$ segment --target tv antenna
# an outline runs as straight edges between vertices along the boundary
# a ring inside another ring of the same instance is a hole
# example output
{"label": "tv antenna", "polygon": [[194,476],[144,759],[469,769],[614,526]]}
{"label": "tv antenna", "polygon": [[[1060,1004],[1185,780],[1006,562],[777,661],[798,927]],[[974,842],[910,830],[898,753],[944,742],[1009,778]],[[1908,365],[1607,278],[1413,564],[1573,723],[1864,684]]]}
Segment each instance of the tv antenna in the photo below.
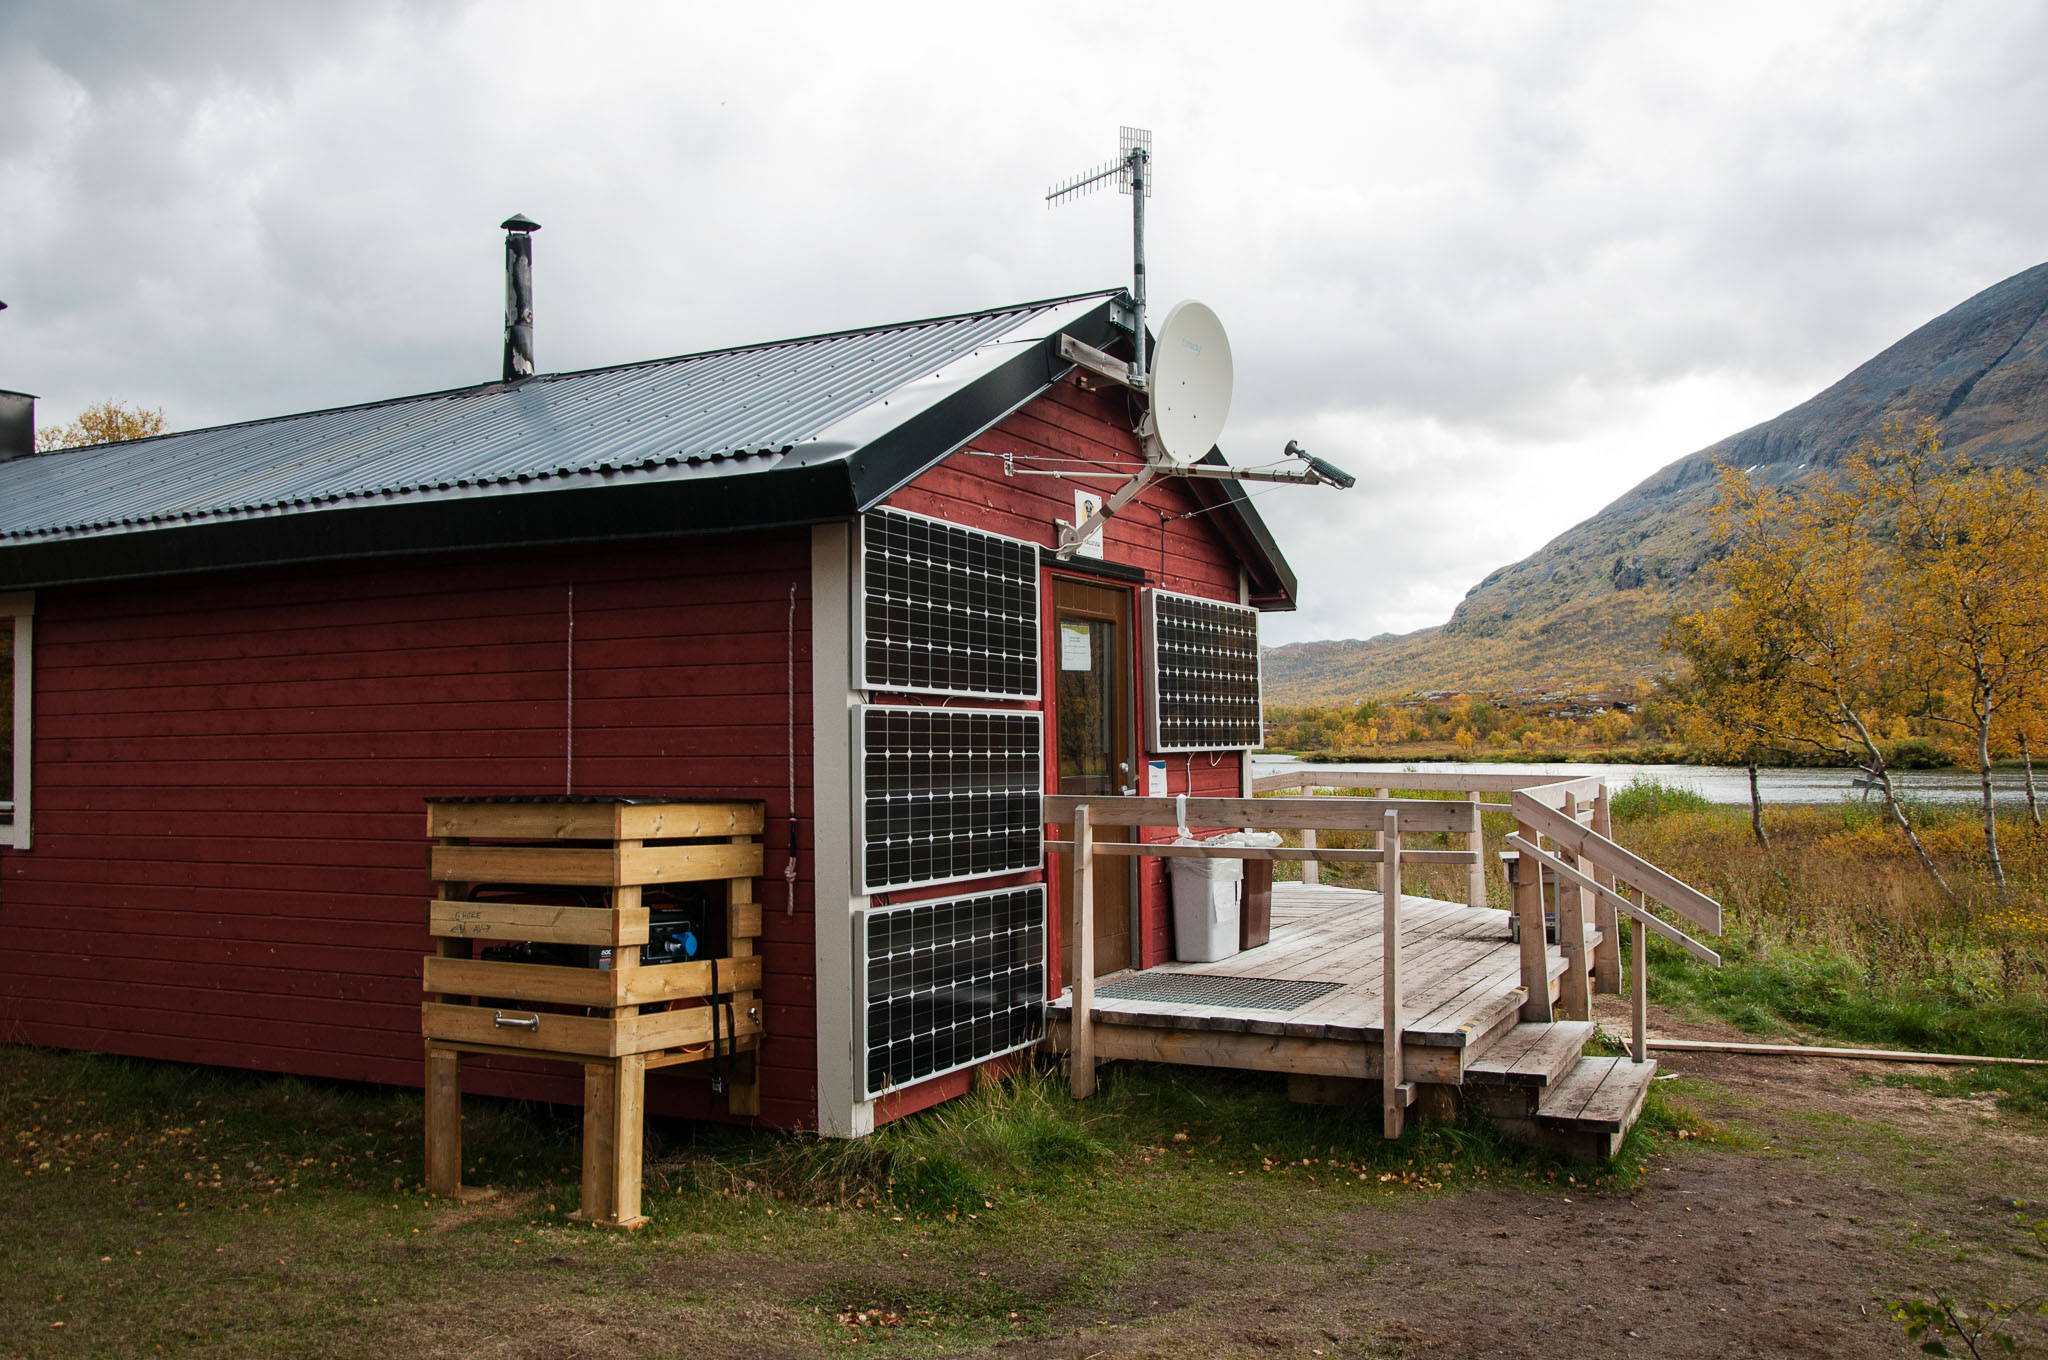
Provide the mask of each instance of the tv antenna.
{"label": "tv antenna", "polygon": [[1284,456],[1302,461],[1303,468],[1239,468],[1207,459],[1228,416],[1234,387],[1234,370],[1228,339],[1213,310],[1190,298],[1170,310],[1148,366],[1146,319],[1145,199],[1153,193],[1151,131],[1123,126],[1118,159],[1053,186],[1044,197],[1049,208],[1112,184],[1132,198],[1134,361],[1130,365],[1070,335],[1059,336],[1060,356],[1101,378],[1126,386],[1144,398],[1146,409],[1136,431],[1146,465],[1113,493],[1096,504],[1073,525],[1062,524],[1057,558],[1069,560],[1104,523],[1161,476],[1206,480],[1256,481],[1350,488],[1356,479],[1290,441]]}
{"label": "tv antenna", "polygon": [[1093,192],[1112,180],[1133,202],[1133,289],[1135,352],[1131,385],[1141,391],[1145,387],[1147,370],[1145,309],[1146,311],[1145,200],[1152,195],[1152,131],[1125,126],[1120,129],[1120,152],[1117,159],[1053,186],[1044,197],[1049,208]]}

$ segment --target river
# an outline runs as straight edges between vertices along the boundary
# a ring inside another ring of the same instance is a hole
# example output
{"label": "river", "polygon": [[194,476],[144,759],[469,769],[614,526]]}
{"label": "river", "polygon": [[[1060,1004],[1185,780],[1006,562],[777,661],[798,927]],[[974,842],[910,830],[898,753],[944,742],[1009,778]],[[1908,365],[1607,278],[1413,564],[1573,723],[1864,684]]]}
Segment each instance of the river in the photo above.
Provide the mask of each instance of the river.
{"label": "river", "polygon": [[[1303,769],[1336,776],[1352,770],[1361,774],[1360,785],[1373,784],[1372,776],[1405,771],[1554,774],[1560,777],[1603,775],[1614,790],[1642,780],[1695,791],[1715,803],[1746,804],[1749,796],[1746,770],[1737,767],[1576,763],[1418,762],[1347,762],[1341,765],[1310,763],[1285,755],[1254,755],[1255,776]],[[1850,783],[1861,775],[1850,769],[1764,769],[1758,774],[1762,799],[1768,804],[1824,804],[1862,796]],[[1934,803],[1974,803],[1980,795],[1976,774],[1950,769],[1946,771],[1894,771],[1892,780],[1902,796]],[[2019,771],[1995,771],[1993,800],[2001,806],[2025,805],[2024,778]],[[2048,799],[2048,766],[2037,772],[2037,790]]]}

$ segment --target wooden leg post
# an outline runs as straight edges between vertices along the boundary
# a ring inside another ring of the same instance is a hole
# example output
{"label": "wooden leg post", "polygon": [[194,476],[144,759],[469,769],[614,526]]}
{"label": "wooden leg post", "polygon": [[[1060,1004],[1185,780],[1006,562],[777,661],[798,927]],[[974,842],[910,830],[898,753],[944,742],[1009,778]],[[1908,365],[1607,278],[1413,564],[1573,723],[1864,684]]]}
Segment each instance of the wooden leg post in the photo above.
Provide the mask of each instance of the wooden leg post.
{"label": "wooden leg post", "polygon": [[1092,1095],[1097,1085],[1093,1019],[1094,973],[1095,969],[1093,879],[1094,853],[1090,807],[1084,805],[1076,809],[1073,823],[1075,880],[1073,921],[1075,974],[1071,984],[1070,1040],[1070,1091],[1076,1100]]}
{"label": "wooden leg post", "polygon": [[[1566,965],[1560,987],[1559,1009],[1566,1019],[1578,1021],[1590,1020],[1589,965],[1586,948],[1586,930],[1585,893],[1576,884],[1560,881],[1557,887],[1557,925],[1559,946]],[[1577,819],[1578,805],[1575,795],[1566,794],[1563,812],[1567,818]],[[1560,858],[1577,867],[1576,859],[1561,844],[1556,849]]]}
{"label": "wooden leg post", "polygon": [[1647,929],[1639,922],[1632,922],[1630,927],[1631,941],[1631,1057],[1635,1063],[1645,1062],[1647,1054]]}
{"label": "wooden leg post", "polygon": [[616,1160],[616,1087],[610,1063],[594,1063],[584,1066],[584,1109],[582,1135],[581,1203],[573,1218],[583,1222],[606,1223],[613,1220],[612,1193]]}
{"label": "wooden leg post", "polygon": [[[1527,993],[1520,1013],[1524,1022],[1547,1023],[1552,1019],[1549,989],[1541,869],[1526,854],[1518,865],[1514,893],[1514,904],[1518,920],[1521,983]],[[1519,823],[1516,834],[1533,845],[1539,843],[1535,828]]]}
{"label": "wooden leg post", "polygon": [[426,1050],[425,1112],[425,1183],[429,1194],[452,1198],[460,1195],[462,1146],[461,1125],[460,1053],[429,1045]]}
{"label": "wooden leg post", "polygon": [[[1621,968],[1618,917],[1612,902],[1603,896],[1595,899],[1595,924],[1603,939],[1596,948],[1593,962],[1594,991],[1617,996],[1621,989]],[[1605,839],[1613,840],[1609,791],[1603,783],[1595,800],[1592,830]],[[1603,886],[1611,889],[1616,884],[1613,875],[1594,864],[1591,868],[1592,877]]]}
{"label": "wooden leg post", "polygon": [[1479,791],[1467,791],[1467,800],[1472,809],[1472,829],[1467,834],[1467,848],[1476,858],[1469,870],[1468,881],[1468,905],[1476,909],[1486,907],[1488,903],[1484,831],[1481,821],[1481,797]]}
{"label": "wooden leg post", "polygon": [[[1306,885],[1316,885],[1320,883],[1320,864],[1315,859],[1303,860],[1301,867],[1301,882]],[[1305,851],[1314,851],[1317,846],[1317,834],[1314,828],[1308,828],[1301,831],[1301,846]]]}
{"label": "wooden leg post", "polygon": [[1404,1079],[1401,1015],[1402,992],[1400,924],[1401,914],[1401,874],[1398,812],[1390,810],[1384,816],[1381,843],[1383,858],[1381,869],[1383,971],[1383,1004],[1382,1099],[1385,1138],[1393,1139],[1402,1136],[1410,1090]]}
{"label": "wooden leg post", "polygon": [[641,1212],[644,1118],[645,1057],[642,1053],[620,1056],[611,1068],[613,1095],[610,1103],[615,1123],[612,1138],[614,1153],[609,1171],[610,1225],[635,1228],[645,1221]]}

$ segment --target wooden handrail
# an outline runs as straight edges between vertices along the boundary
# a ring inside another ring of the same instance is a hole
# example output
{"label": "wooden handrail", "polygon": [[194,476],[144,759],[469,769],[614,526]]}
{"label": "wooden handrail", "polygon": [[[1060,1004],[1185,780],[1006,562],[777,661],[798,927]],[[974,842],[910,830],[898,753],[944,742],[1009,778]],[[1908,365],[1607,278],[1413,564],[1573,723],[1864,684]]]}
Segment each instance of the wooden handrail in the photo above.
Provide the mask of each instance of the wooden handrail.
{"label": "wooden handrail", "polygon": [[1470,803],[1435,800],[1343,798],[1186,798],[1158,798],[1067,795],[1045,795],[1042,800],[1044,822],[1062,826],[1071,820],[1074,808],[1087,803],[1097,827],[1250,827],[1293,830],[1304,829],[1378,831],[1385,811],[1398,811],[1403,832],[1430,833],[1467,833],[1477,825],[1478,813]]}
{"label": "wooden handrail", "polygon": [[1722,959],[1717,952],[1655,916],[1617,892],[1539,848],[1519,835],[1510,835],[1506,841],[1507,847],[1532,858],[1544,869],[1573,884],[1606,899],[1618,911],[1642,923],[1711,966],[1720,966]]}
{"label": "wooden handrail", "polygon": [[1507,793],[1539,788],[1558,788],[1592,797],[1594,785],[1604,785],[1603,776],[1564,776],[1535,773],[1462,773],[1438,771],[1346,771],[1338,767],[1328,774],[1317,771],[1291,771],[1254,778],[1253,787],[1255,794],[1289,789],[1390,787],[1408,791]]}
{"label": "wooden handrail", "polygon": [[1674,910],[1715,935],[1722,931],[1722,915],[1719,903],[1559,811],[1554,810],[1524,794],[1516,794],[1514,809],[1517,821],[1548,838],[1561,849],[1612,874],[1619,881]]}
{"label": "wooden handrail", "polygon": [[[1163,842],[1096,842],[1093,853],[1107,856],[1230,859],[1253,861],[1314,861],[1377,864],[1383,862],[1383,850],[1347,850],[1313,847],[1260,847],[1217,845],[1179,845]],[[1412,862],[1463,865],[1480,864],[1482,857],[1469,850],[1403,850],[1404,857]],[[1046,853],[1072,853],[1073,841],[1049,839],[1044,842]]]}

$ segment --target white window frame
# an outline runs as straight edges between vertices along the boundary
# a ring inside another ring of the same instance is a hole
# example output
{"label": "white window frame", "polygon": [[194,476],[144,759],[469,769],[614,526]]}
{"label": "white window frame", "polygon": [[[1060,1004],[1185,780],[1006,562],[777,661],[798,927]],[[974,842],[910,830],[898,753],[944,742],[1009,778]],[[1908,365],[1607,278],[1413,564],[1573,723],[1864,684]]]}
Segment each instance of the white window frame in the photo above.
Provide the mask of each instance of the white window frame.
{"label": "white window frame", "polygon": [[23,850],[31,848],[31,769],[34,656],[33,651],[34,594],[30,592],[0,594],[0,627],[10,620],[13,634],[13,711],[11,715],[13,742],[13,768],[12,803],[0,801],[0,846]]}

